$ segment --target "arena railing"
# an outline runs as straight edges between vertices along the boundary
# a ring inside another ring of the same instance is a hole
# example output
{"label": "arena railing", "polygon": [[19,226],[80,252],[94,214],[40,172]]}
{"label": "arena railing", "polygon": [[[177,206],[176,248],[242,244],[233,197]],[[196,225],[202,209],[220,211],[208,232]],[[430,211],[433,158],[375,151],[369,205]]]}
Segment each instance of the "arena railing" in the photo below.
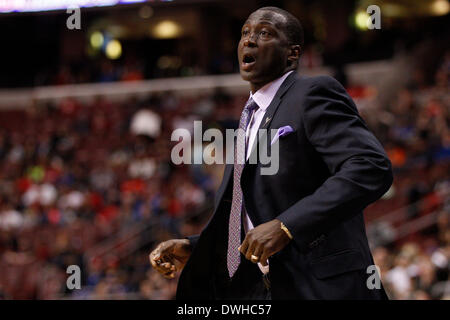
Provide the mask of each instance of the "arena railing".
{"label": "arena railing", "polygon": [[[408,219],[408,212],[415,207],[418,208],[422,208],[427,205],[428,200],[425,197],[415,202],[394,210],[383,215],[379,217],[374,220],[370,221],[370,224],[377,224],[382,222],[389,223],[393,225],[402,223]],[[450,196],[450,188],[446,188],[439,191],[439,196],[443,199],[448,199]]]}
{"label": "arena railing", "polygon": [[[24,89],[0,89],[0,109],[19,109],[24,108],[36,102],[54,101],[70,97],[88,101],[100,96],[112,97],[116,101],[124,100],[132,96],[136,97],[143,96],[158,92],[175,92],[180,95],[188,95],[212,92],[218,88],[223,89],[231,93],[248,93],[248,83],[242,80],[239,74],[227,74],[225,75],[211,75],[187,77],[178,77],[126,82],[93,83],[83,84],[72,84],[56,86],[43,86]],[[386,92],[391,92],[404,83],[407,72],[399,72],[405,69],[398,60],[392,59],[351,64],[347,65],[345,69],[350,84],[374,86],[379,89],[384,89],[382,99],[388,99],[390,95]],[[309,76],[320,75],[332,75],[333,69],[329,67],[317,67],[312,69],[302,68],[299,73]],[[398,79],[401,74],[402,79]]]}
{"label": "arena railing", "polygon": [[[115,258],[121,260],[153,242],[160,240],[156,237],[158,229],[159,230],[165,229],[161,217],[153,217],[150,221],[138,221],[132,222],[127,225],[117,233],[112,235],[106,239],[90,248],[84,253],[83,258],[85,262],[85,265],[89,265],[93,260],[98,259],[106,258],[109,254],[114,253]],[[186,213],[183,219],[185,220],[195,216],[200,217],[203,221],[212,212],[213,208],[211,204],[206,204],[193,212]]]}

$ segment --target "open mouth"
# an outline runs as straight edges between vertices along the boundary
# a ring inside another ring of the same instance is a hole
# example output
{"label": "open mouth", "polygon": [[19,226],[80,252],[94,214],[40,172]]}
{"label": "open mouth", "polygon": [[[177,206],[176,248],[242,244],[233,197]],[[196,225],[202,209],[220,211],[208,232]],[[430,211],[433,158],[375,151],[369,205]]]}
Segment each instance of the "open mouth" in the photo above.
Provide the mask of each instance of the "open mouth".
{"label": "open mouth", "polygon": [[247,70],[252,67],[256,60],[254,56],[250,54],[244,54],[242,62],[242,69]]}

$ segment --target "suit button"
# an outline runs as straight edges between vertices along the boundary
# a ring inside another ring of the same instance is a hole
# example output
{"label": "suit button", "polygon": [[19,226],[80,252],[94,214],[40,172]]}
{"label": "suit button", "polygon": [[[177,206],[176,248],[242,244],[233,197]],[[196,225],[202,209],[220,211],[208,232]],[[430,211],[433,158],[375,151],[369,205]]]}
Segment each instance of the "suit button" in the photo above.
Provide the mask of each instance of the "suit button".
{"label": "suit button", "polygon": [[311,250],[313,248],[317,245],[317,241],[315,240],[311,242],[308,246]]}
{"label": "suit button", "polygon": [[309,248],[311,249],[317,246],[321,243],[324,242],[325,238],[325,236],[323,233],[321,236],[317,238],[308,245]]}

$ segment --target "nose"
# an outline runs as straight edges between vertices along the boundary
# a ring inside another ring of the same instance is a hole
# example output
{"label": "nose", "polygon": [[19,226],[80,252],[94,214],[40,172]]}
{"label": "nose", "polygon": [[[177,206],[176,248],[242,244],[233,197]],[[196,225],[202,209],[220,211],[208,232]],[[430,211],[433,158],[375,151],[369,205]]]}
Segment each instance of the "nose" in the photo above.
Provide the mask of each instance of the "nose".
{"label": "nose", "polygon": [[244,46],[246,46],[251,47],[256,46],[256,35],[253,33],[251,33],[244,41]]}

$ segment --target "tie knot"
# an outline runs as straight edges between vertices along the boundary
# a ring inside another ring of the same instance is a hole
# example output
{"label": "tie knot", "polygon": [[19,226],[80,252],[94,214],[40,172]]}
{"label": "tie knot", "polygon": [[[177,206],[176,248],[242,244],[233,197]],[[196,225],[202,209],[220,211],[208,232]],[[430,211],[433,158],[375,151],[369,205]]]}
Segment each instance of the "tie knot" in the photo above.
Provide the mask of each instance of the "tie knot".
{"label": "tie knot", "polygon": [[259,107],[255,101],[251,98],[250,99],[247,103],[245,107],[245,108],[251,112],[258,108]]}

